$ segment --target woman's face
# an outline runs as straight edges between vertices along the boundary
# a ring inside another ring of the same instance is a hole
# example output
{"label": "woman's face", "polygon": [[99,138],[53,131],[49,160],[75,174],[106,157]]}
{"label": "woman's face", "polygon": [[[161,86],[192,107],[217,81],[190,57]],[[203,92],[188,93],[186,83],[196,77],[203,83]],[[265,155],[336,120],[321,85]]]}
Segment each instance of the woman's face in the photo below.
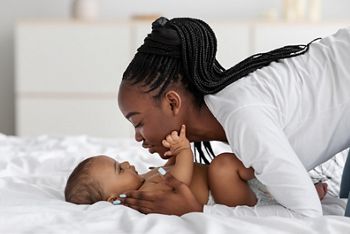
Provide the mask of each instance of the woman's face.
{"label": "woman's face", "polygon": [[123,81],[119,90],[118,99],[119,107],[125,118],[131,122],[135,130],[135,137],[136,141],[141,142],[143,147],[148,149],[150,153],[157,153],[164,159],[168,159],[168,157],[164,157],[164,153],[167,151],[161,142],[173,130],[179,130],[182,123],[178,109],[178,106],[174,105],[172,98],[164,97],[158,102],[155,101],[153,97],[153,93],[146,93],[144,88],[137,85],[130,85]]}

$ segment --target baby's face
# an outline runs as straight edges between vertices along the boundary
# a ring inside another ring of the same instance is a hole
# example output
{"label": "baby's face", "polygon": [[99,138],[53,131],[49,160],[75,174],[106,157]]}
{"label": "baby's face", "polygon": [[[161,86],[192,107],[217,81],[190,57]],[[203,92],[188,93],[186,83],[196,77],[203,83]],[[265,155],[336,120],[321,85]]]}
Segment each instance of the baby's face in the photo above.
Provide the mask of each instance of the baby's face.
{"label": "baby's face", "polygon": [[141,187],[144,181],[143,177],[139,175],[134,166],[131,165],[127,162],[120,163],[113,159],[107,156],[97,156],[93,158],[93,163],[91,164],[90,171],[91,176],[96,180],[97,180],[102,187],[104,193],[107,197],[103,198],[106,200],[113,195],[118,195],[125,192],[129,190],[136,190]]}

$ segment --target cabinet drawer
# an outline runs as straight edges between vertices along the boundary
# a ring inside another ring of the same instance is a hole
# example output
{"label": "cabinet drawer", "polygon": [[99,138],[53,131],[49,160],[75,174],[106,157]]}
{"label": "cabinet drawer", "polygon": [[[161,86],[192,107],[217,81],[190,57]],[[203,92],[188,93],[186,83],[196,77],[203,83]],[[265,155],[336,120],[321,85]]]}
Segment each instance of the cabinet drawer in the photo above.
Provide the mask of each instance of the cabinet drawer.
{"label": "cabinet drawer", "polygon": [[117,97],[95,97],[91,99],[87,97],[52,97],[20,97],[17,98],[17,134],[20,136],[31,136],[43,134],[64,135],[86,134],[99,137],[133,137],[133,129],[131,123],[126,120],[121,113],[117,105]]}
{"label": "cabinet drawer", "polygon": [[118,86],[118,82],[121,78],[124,71],[130,61],[130,27],[126,24],[119,24],[57,23],[44,23],[36,24],[27,23],[18,25],[16,35],[16,52],[17,92],[115,92]]}

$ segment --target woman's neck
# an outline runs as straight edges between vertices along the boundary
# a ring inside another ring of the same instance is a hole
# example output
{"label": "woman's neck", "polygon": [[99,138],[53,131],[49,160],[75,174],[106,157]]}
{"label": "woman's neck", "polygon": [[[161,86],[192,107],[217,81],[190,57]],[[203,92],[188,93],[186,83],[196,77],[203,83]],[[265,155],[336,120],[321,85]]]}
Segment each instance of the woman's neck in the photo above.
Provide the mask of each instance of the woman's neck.
{"label": "woman's neck", "polygon": [[205,104],[200,108],[192,108],[188,111],[186,125],[188,139],[192,142],[203,141],[217,141],[228,142],[223,128],[221,125],[213,115]]}

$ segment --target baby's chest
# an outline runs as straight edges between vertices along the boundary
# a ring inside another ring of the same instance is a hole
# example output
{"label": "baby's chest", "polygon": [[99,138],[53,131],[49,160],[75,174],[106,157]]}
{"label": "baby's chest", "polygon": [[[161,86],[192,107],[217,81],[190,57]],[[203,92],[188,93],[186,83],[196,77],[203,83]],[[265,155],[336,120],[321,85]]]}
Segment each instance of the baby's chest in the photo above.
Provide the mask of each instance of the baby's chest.
{"label": "baby's chest", "polygon": [[159,174],[160,173],[155,173],[155,174],[148,176],[150,177],[145,178],[145,182],[144,183],[139,189],[141,191],[147,191],[160,190],[158,189],[163,190],[166,188],[169,188],[163,183],[160,182],[164,181],[164,177]]}

